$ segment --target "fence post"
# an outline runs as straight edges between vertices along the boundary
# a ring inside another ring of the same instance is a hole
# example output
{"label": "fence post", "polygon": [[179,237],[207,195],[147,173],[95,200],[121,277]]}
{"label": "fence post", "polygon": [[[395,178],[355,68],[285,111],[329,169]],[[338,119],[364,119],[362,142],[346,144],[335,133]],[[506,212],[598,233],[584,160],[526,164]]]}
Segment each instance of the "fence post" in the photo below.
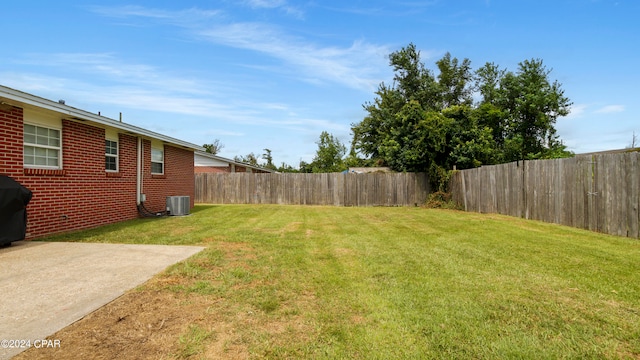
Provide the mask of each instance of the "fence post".
{"label": "fence post", "polygon": [[467,197],[465,179],[465,172],[459,172],[459,175],[461,179],[462,194],[463,198],[464,206],[464,210],[465,212],[468,211],[467,201]]}

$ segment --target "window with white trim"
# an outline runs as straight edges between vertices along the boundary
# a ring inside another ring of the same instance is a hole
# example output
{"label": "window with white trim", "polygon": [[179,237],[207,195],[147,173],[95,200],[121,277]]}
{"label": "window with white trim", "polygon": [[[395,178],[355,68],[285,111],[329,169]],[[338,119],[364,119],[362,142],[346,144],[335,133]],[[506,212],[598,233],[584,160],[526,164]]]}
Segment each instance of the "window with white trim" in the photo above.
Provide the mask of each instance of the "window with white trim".
{"label": "window with white trim", "polygon": [[25,123],[23,135],[23,159],[25,167],[59,169],[61,168],[61,130],[35,125]]}
{"label": "window with white trim", "polygon": [[118,172],[118,142],[113,140],[105,139],[105,170],[109,172]]}
{"label": "window with white trim", "polygon": [[157,174],[161,175],[164,174],[164,149],[156,148],[152,147],[151,150],[151,173],[153,174]]}

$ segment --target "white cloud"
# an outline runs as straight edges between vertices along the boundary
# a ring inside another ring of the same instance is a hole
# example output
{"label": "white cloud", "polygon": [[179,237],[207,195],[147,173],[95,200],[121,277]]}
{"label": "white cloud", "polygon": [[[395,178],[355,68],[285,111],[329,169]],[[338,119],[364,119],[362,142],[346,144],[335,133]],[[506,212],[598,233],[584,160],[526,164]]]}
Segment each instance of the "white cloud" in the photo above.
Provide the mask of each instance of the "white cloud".
{"label": "white cloud", "polygon": [[589,114],[607,114],[625,112],[625,105],[611,105],[603,106],[594,110],[592,104],[573,104],[569,115],[564,118],[568,119],[581,118]]}
{"label": "white cloud", "polygon": [[247,4],[252,7],[259,8],[274,8],[282,6],[286,4],[286,0],[247,0]]}
{"label": "white cloud", "polygon": [[615,113],[624,112],[625,110],[625,106],[623,105],[607,105],[595,111],[597,113],[602,113],[606,114],[611,113]]}
{"label": "white cloud", "polygon": [[578,118],[582,117],[585,113],[589,105],[585,104],[573,104],[570,109],[570,113],[564,118],[569,119]]}
{"label": "white cloud", "polygon": [[[114,8],[97,7],[95,11],[106,16],[121,17],[139,17],[150,18],[184,28],[191,32],[194,36],[214,44],[248,50],[277,59],[282,62],[281,72],[310,83],[319,84],[330,82],[369,92],[374,90],[381,81],[381,69],[387,69],[387,56],[390,52],[387,46],[376,45],[361,41],[355,41],[348,47],[323,46],[312,42],[307,39],[291,35],[280,28],[266,23],[251,22],[214,24],[211,20],[219,20],[219,11],[210,11],[198,9],[190,9],[179,11],[169,11],[145,8],[138,6],[127,6]],[[249,0],[248,4],[257,7],[287,7],[286,2],[278,0]]]}
{"label": "white cloud", "polygon": [[300,19],[304,18],[304,11],[297,7],[288,4],[286,0],[247,0],[245,3],[250,7],[254,9],[260,9],[264,8],[269,9],[279,9],[283,11],[287,14]]}
{"label": "white cloud", "polygon": [[173,10],[155,9],[132,5],[111,7],[105,6],[93,6],[89,10],[104,16],[118,18],[125,18],[132,17],[147,18],[164,21],[178,25],[184,25],[217,17],[222,15],[222,11],[218,10],[205,10],[197,8],[186,9],[177,11]]}
{"label": "white cloud", "polygon": [[200,35],[204,37],[211,42],[227,46],[255,51],[280,60],[289,65],[294,66],[297,71],[295,75],[300,79],[315,83],[322,83],[328,81],[341,84],[348,87],[370,92],[380,83],[380,75],[378,69],[385,68],[389,51],[388,47],[369,44],[363,41],[355,41],[350,47],[323,47],[289,35],[270,25],[261,23],[236,23],[212,27],[200,31]]}
{"label": "white cloud", "polygon": [[99,6],[95,6],[90,8],[90,10],[101,15],[111,17],[117,17],[122,18],[131,16],[146,17],[163,19],[164,18],[169,18],[172,16],[165,11],[145,8],[140,6],[128,5],[126,6],[115,7]]}
{"label": "white cloud", "polygon": [[226,91],[224,83],[208,84],[204,84],[201,80],[172,75],[166,71],[146,64],[136,64],[128,63],[109,53],[56,53],[54,54],[33,54],[23,60],[17,60],[23,64],[34,65],[40,67],[53,67],[58,68],[60,73],[87,74],[95,81],[132,85],[136,87],[159,88],[157,89],[170,88],[174,92],[203,95],[210,93],[212,89],[222,89]]}

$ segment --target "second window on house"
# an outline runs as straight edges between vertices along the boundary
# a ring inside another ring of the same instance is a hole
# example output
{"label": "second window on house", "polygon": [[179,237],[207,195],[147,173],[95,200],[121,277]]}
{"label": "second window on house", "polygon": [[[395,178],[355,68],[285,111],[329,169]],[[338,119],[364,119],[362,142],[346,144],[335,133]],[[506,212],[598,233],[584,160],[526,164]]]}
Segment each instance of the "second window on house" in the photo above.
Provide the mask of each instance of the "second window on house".
{"label": "second window on house", "polygon": [[152,147],[151,152],[151,173],[154,174],[164,174],[164,149]]}
{"label": "second window on house", "polygon": [[118,142],[110,140],[105,140],[105,170],[107,171],[118,172]]}

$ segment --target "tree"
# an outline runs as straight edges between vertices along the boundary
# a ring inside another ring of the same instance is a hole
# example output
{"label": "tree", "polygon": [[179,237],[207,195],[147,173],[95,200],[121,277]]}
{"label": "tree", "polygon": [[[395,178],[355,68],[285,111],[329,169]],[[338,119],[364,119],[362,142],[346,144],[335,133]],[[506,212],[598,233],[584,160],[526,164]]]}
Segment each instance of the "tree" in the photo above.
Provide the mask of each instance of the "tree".
{"label": "tree", "polygon": [[363,167],[376,166],[370,160],[364,159],[358,155],[358,154],[352,146],[350,150],[348,155],[344,158],[344,164],[346,168],[357,167]]}
{"label": "tree", "polygon": [[[500,69],[496,64],[488,62],[482,67],[475,71],[475,89],[480,94],[481,98],[475,109],[477,122],[479,127],[486,127],[490,128],[496,147],[503,148],[505,144],[507,126],[508,112],[498,105],[498,101],[500,98],[500,90],[501,82],[506,73],[506,70]],[[501,162],[501,155],[496,155],[496,161]]]}
{"label": "tree", "polygon": [[[346,152],[346,147],[336,138],[324,130],[321,134],[318,142],[315,142],[318,146],[317,152],[310,165],[313,173],[318,173],[339,172],[345,170],[343,158]],[[301,164],[301,172],[302,170],[302,162]]]}
{"label": "tree", "polygon": [[430,164],[436,161],[439,154],[445,152],[447,144],[447,131],[450,121],[439,112],[433,111],[425,111],[417,100],[413,100],[406,104],[396,116],[395,125],[387,135],[380,146],[381,154],[391,168],[398,171],[419,172],[427,171]]}
{"label": "tree", "polygon": [[300,160],[299,165],[299,172],[302,173],[312,173],[313,171],[311,164],[308,163],[302,160]]}
{"label": "tree", "polygon": [[252,152],[244,156],[235,156],[234,159],[237,162],[239,162],[247,164],[254,166],[261,166],[259,165],[257,156]]}
{"label": "tree", "polygon": [[272,150],[266,148],[262,150],[266,151],[265,152],[262,156],[263,159],[267,161],[267,162],[263,167],[267,169],[273,170],[277,170],[277,168],[273,163],[273,158],[271,154]]}
{"label": "tree", "polygon": [[301,172],[297,169],[296,169],[290,165],[289,165],[284,162],[282,162],[280,166],[276,170],[281,173],[296,173]]}
{"label": "tree", "polygon": [[[418,101],[425,110],[440,109],[439,96],[440,91],[439,86],[430,70],[426,69],[420,59],[420,53],[416,48],[414,44],[410,43],[407,47],[400,50],[389,55],[390,63],[395,72],[394,83],[398,85],[392,88],[395,91],[404,99],[403,103],[398,105],[403,105],[412,100]],[[399,107],[394,110],[398,111]]]}
{"label": "tree", "polygon": [[205,144],[201,147],[205,148],[205,151],[214,155],[218,154],[224,147],[224,144],[221,143],[219,139],[215,139],[211,144]]}
{"label": "tree", "polygon": [[[551,70],[547,70],[541,59],[532,59],[519,63],[518,73],[508,73],[501,79],[498,100],[499,106],[510,115],[506,125],[507,137],[519,137],[522,141],[519,159],[528,159],[541,158],[546,152],[558,150],[562,145],[558,138],[554,125],[558,117],[568,115],[570,110],[571,102],[565,95],[558,81],[550,82],[549,77]],[[517,159],[511,158],[505,160],[512,161]]]}
{"label": "tree", "polygon": [[439,70],[438,79],[438,83],[440,102],[440,108],[444,109],[451,106],[458,105],[470,105],[472,102],[472,94],[473,90],[470,83],[473,79],[473,74],[471,70],[471,64],[469,60],[465,58],[460,64],[457,58],[451,58],[451,54],[447,52],[442,59],[436,62]]}
{"label": "tree", "polygon": [[379,159],[384,163],[382,155],[380,153],[380,146],[382,142],[394,126],[394,115],[407,103],[399,90],[387,87],[383,82],[379,87],[376,93],[377,96],[373,103],[366,103],[363,107],[369,113],[360,123],[352,124],[352,131],[353,135],[352,146],[352,151],[361,153],[365,156],[375,160]]}
{"label": "tree", "polygon": [[382,144],[387,138],[390,131],[396,127],[396,116],[408,102],[415,101],[425,110],[434,110],[439,108],[438,85],[433,75],[420,61],[420,53],[412,43],[406,47],[389,55],[389,63],[393,68],[395,73],[394,80],[394,86],[387,86],[384,82],[380,84],[376,92],[377,96],[373,103],[366,103],[362,106],[368,114],[360,123],[352,124],[353,139],[352,144],[352,150],[360,153],[380,165],[388,164],[387,158],[380,153]]}
{"label": "tree", "polygon": [[495,104],[499,94],[500,82],[506,73],[506,70],[502,70],[494,63],[487,62],[484,66],[476,70],[474,79],[475,81],[475,89],[479,92],[482,97],[480,104]]}
{"label": "tree", "polygon": [[[464,128],[474,124],[467,118],[471,112],[474,74],[471,69],[471,62],[467,59],[460,61],[447,53],[436,64],[439,71],[437,78],[420,62],[420,55],[414,44],[389,55],[391,65],[395,72],[393,88],[383,84],[379,86],[374,102],[363,106],[368,113],[361,123],[352,124],[353,140],[351,148],[375,161],[385,164],[398,171],[434,171],[452,165],[450,155],[456,145],[459,154],[466,153],[457,157],[469,164],[479,164],[480,160],[469,158],[472,153],[480,154],[480,150],[461,149],[466,145],[478,147],[472,140],[466,142],[458,138],[463,135],[472,136],[480,134],[486,137],[488,130],[468,129]],[[445,116],[443,112],[451,108],[460,109],[465,108],[465,118],[457,119],[453,116]]]}
{"label": "tree", "polygon": [[454,166],[460,169],[464,169],[476,167],[487,164],[495,164],[498,152],[491,128],[483,124],[481,114],[475,109],[468,105],[459,105],[449,107],[442,112],[443,115],[451,120],[449,129],[448,142],[449,147],[446,151],[445,158],[439,161],[443,168],[450,169]]}
{"label": "tree", "polygon": [[633,149],[637,148],[639,144],[638,142],[638,138],[636,132],[634,131],[632,135],[632,139],[630,145],[626,147],[632,149]]}
{"label": "tree", "polygon": [[[275,165],[271,149],[266,148],[262,150],[265,152],[259,157],[254,153],[252,152],[244,156],[235,156],[234,159],[235,161],[266,169],[273,170],[279,172],[303,172],[289,165],[284,162],[283,161],[279,167]],[[266,163],[261,163],[260,159],[266,160]],[[301,161],[301,166],[303,163]],[[310,170],[307,172],[311,172]]]}
{"label": "tree", "polygon": [[[441,188],[446,178],[446,172],[453,167],[466,168],[524,159],[551,158],[571,156],[556,133],[555,124],[557,118],[568,114],[571,103],[558,82],[549,80],[550,72],[539,59],[522,61],[515,73],[504,70],[490,62],[474,72],[468,59],[460,61],[448,53],[435,63],[440,73],[436,77],[423,65],[415,45],[411,44],[388,56],[395,74],[393,85],[379,84],[374,101],[362,105],[367,113],[361,122],[352,124],[352,154],[364,155],[363,162],[385,164],[398,171],[429,171],[433,188]],[[474,103],[472,93],[480,94],[478,101]]]}

